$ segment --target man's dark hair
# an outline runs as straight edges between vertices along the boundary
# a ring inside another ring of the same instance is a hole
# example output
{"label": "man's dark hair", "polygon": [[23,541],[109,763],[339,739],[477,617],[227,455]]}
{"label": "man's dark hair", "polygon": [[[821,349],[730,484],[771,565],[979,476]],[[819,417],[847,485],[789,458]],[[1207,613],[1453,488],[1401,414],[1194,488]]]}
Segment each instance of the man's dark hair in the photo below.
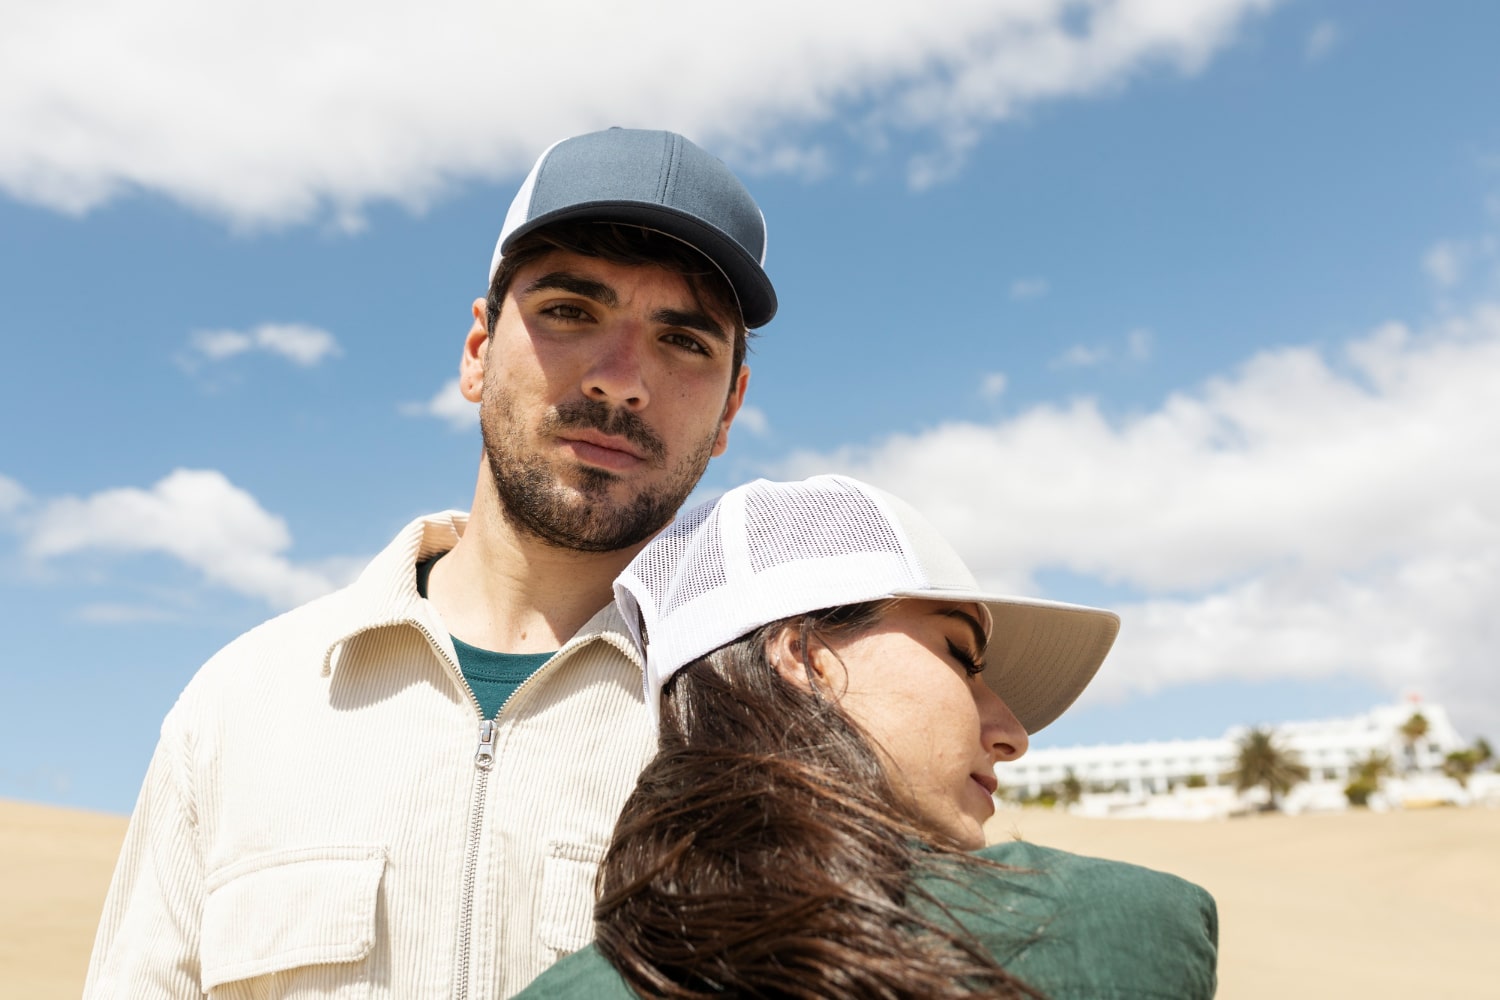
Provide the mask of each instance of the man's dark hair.
{"label": "man's dark hair", "polygon": [[487,298],[486,328],[492,336],[505,297],[516,273],[525,265],[552,251],[561,250],[629,266],[658,266],[683,276],[699,308],[733,327],[731,388],[742,366],[750,334],[745,325],[739,303],[730,283],[708,258],[686,243],[652,230],[624,224],[589,222],[565,222],[547,226],[519,238],[504,256],[491,281]]}

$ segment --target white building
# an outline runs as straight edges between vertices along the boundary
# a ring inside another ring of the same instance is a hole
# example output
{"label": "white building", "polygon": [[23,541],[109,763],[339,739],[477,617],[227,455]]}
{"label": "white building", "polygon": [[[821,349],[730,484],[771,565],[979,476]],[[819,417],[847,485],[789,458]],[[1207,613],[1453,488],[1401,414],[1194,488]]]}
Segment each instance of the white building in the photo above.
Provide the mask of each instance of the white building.
{"label": "white building", "polygon": [[[1218,738],[1039,749],[997,769],[1001,795],[1024,797],[1059,789],[1070,773],[1080,782],[1084,794],[1080,811],[1100,815],[1221,815],[1245,807],[1226,776],[1235,769],[1239,743],[1249,728],[1237,725]],[[1280,745],[1295,752],[1311,774],[1307,783],[1298,787],[1285,803],[1288,811],[1344,807],[1343,789],[1373,752],[1388,755],[1398,773],[1431,776],[1440,769],[1447,754],[1465,747],[1442,706],[1412,696],[1400,704],[1378,707],[1365,714],[1347,718],[1285,723],[1271,727]],[[1425,736],[1411,744],[1401,729],[1418,712],[1429,724]],[[1406,778],[1410,795],[1432,783]]]}

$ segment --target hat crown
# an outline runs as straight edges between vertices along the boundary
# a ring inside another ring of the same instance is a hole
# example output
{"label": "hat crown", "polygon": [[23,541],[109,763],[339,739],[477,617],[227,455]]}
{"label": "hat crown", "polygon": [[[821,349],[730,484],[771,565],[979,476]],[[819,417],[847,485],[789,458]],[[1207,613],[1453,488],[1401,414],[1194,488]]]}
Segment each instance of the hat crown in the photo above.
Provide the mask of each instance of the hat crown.
{"label": "hat crown", "polygon": [[797,482],[757,481],[732,489],[716,501],[684,513],[640,552],[614,583],[616,599],[637,643],[645,650],[644,692],[649,710],[656,719],[662,686],[677,670],[764,625],[823,609],[890,598],[974,602],[994,627],[984,677],[1031,733],[1051,722],[1077,697],[1102,662],[1118,631],[1118,617],[1104,610],[983,592],[956,551],[920,513],[900,499],[847,476],[824,475]]}
{"label": "hat crown", "polygon": [[560,140],[541,154],[510,205],[491,263],[491,279],[514,240],[543,226],[564,221],[614,222],[657,230],[696,248],[725,275],[739,302],[746,325],[753,328],[768,322],[776,314],[776,293],[764,271],[767,236],[764,216],[748,191],[727,165],[684,137],[669,131],[614,128]]}

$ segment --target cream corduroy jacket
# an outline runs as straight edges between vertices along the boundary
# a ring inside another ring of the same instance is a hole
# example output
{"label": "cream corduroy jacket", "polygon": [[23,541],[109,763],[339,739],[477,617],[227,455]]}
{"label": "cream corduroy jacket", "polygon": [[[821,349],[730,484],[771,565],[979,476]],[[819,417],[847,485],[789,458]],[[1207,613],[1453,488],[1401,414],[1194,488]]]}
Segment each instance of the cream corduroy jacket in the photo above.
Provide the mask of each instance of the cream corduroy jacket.
{"label": "cream corduroy jacket", "polygon": [[601,611],[506,702],[494,723],[483,723],[442,622],[415,590],[415,564],[456,544],[466,516],[451,512],[409,524],[351,586],[279,617],[243,635],[204,665],[167,715],[109,891],[85,987],[85,998],[381,998],[462,1000],[509,996],[562,956],[592,940],[593,879],[617,815],[656,742],[643,702],[640,660],[613,603]]}

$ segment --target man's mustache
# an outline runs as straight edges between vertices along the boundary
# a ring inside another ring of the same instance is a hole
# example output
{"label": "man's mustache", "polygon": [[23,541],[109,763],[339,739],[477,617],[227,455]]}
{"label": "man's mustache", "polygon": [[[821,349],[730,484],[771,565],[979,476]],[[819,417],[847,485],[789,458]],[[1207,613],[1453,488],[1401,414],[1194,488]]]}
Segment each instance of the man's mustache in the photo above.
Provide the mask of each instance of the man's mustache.
{"label": "man's mustache", "polygon": [[606,434],[623,438],[637,447],[652,461],[659,463],[666,458],[667,446],[646,424],[642,418],[628,410],[616,408],[599,400],[582,399],[556,404],[543,420],[540,430],[544,435],[571,428],[588,428]]}

